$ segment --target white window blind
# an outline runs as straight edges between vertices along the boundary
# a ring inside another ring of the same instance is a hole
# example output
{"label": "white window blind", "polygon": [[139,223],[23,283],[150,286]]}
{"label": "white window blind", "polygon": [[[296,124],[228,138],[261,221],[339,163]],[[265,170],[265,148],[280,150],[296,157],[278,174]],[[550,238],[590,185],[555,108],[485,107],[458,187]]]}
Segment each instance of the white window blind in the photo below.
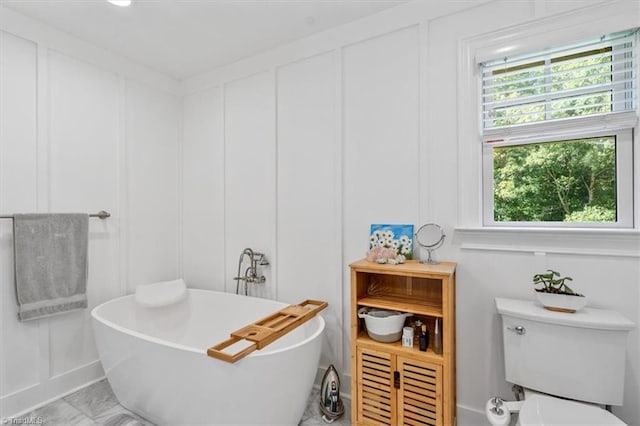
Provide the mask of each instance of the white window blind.
{"label": "white window blind", "polygon": [[620,115],[635,116],[638,100],[637,90],[638,68],[635,45],[638,35],[637,29],[602,37],[596,40],[522,56],[502,59],[480,64],[482,75],[482,90],[483,132],[486,140],[487,136],[504,134],[508,128],[539,123],[563,121],[579,118],[582,122],[586,117]]}

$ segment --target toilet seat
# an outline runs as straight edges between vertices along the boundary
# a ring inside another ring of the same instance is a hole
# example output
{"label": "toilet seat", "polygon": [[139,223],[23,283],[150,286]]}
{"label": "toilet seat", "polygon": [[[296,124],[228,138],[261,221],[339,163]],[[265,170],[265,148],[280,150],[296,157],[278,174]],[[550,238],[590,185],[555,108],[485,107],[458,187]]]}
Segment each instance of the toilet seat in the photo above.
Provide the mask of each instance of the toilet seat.
{"label": "toilet seat", "polygon": [[561,399],[547,395],[537,394],[533,394],[526,398],[522,407],[519,413],[519,426],[584,426],[588,425],[609,426],[627,425],[609,412],[597,406],[579,402]]}

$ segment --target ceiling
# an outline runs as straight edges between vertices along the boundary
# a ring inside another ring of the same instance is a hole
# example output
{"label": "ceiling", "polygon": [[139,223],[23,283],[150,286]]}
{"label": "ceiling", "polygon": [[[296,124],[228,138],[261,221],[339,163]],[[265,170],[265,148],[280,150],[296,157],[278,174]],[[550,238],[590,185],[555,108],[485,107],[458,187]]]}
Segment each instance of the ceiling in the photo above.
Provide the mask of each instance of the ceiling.
{"label": "ceiling", "polygon": [[177,79],[182,79],[310,35],[363,17],[406,2],[407,0],[135,0],[130,7],[117,7],[104,0],[0,0],[0,4]]}

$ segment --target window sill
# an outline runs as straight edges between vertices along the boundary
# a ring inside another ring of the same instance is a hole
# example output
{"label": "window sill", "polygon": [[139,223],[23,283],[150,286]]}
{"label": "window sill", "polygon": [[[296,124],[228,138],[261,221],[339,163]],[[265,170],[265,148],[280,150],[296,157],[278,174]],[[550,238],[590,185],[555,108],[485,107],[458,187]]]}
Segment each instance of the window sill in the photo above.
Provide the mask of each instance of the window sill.
{"label": "window sill", "polygon": [[462,250],[492,251],[568,254],[599,256],[629,257],[640,258],[640,230],[634,229],[617,229],[543,228],[521,227],[455,227],[453,241]]}

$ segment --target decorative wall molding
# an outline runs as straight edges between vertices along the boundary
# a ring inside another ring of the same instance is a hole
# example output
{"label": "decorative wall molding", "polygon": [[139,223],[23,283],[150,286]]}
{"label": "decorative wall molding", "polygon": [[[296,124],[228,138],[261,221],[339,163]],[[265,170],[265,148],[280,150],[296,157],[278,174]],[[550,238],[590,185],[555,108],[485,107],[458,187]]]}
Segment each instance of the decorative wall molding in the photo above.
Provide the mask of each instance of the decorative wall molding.
{"label": "decorative wall molding", "polygon": [[2,416],[8,416],[19,417],[39,407],[46,405],[79,389],[104,378],[104,371],[99,359],[92,362],[69,371],[63,374],[50,378],[48,386],[44,386],[37,384],[24,388],[0,398],[0,404],[3,410]]}
{"label": "decorative wall molding", "polygon": [[[129,225],[131,213],[144,216],[145,221],[178,241],[178,217],[172,214],[178,207],[178,128],[174,136],[163,131],[174,122],[179,123],[176,82],[152,71],[0,6],[0,42],[11,42],[14,48],[2,50],[1,79],[14,90],[1,90],[4,124],[2,130],[10,129],[12,134],[0,132],[0,149],[3,158],[0,200],[3,212],[83,211],[96,203],[113,215],[104,223],[90,222],[90,260],[92,272],[89,278],[90,308],[85,311],[21,324],[14,317],[14,298],[10,272],[2,275],[4,309],[0,321],[1,347],[0,362],[6,374],[0,374],[0,417],[27,411],[51,401],[104,376],[92,336],[89,309],[101,302],[127,293],[131,270],[145,273],[155,269],[158,273],[137,274],[146,279],[173,278],[172,266],[178,269],[178,244],[159,245],[149,238],[142,249],[131,250],[130,243],[139,240]],[[175,191],[146,186],[142,196],[129,200],[131,184],[147,177],[174,181]],[[169,261],[150,258],[147,263],[137,261],[146,250],[157,246]],[[162,214],[151,218],[144,211],[148,203],[164,199]],[[11,271],[11,250],[4,249],[2,258],[3,270]],[[128,154],[133,146],[146,155],[131,159]],[[175,169],[154,167],[163,161],[168,164],[175,162]],[[5,232],[3,242],[11,242],[11,234]],[[67,351],[68,342],[73,342],[74,351]],[[164,223],[174,216],[177,223]],[[153,155],[154,161],[149,161],[147,154]],[[23,59],[33,55],[32,62]],[[3,230],[11,229],[3,222]]]}
{"label": "decorative wall molding", "polygon": [[[180,84],[180,89],[183,94],[189,94],[222,84],[231,80],[248,76],[260,69],[268,69],[299,60],[309,56],[362,42],[394,32],[415,25],[426,24],[429,20],[455,13],[469,7],[468,3],[456,1],[444,1],[424,2],[419,0],[406,3],[384,11],[335,28],[331,28],[313,35],[258,54],[231,64],[214,69],[183,80]],[[493,0],[479,0],[473,3],[475,8]]]}
{"label": "decorative wall molding", "polygon": [[102,69],[115,72],[159,90],[176,95],[181,93],[179,81],[104,49],[49,26],[45,25],[38,21],[16,12],[0,4],[0,29],[25,39],[32,41],[73,57],[80,58]]}

